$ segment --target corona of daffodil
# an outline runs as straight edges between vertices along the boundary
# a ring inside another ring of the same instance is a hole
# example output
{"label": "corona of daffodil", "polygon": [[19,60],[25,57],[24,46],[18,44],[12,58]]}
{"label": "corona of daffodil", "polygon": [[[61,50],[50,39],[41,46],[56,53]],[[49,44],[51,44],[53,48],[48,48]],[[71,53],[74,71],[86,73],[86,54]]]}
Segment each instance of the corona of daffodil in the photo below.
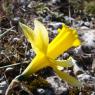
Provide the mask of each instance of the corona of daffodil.
{"label": "corona of daffodil", "polygon": [[[80,40],[79,42],[78,36],[76,31],[70,28],[64,24],[63,25],[62,29],[58,29],[58,34],[49,44],[49,41],[48,32],[43,24],[37,20],[34,20],[34,25],[35,27],[33,31],[30,27],[29,27],[24,24],[20,23],[20,27],[21,27],[23,31],[25,36],[29,42],[30,42],[32,47],[36,54],[36,55],[29,65],[24,71],[21,75],[22,76],[27,77],[32,74],[43,68],[47,67],[48,66],[52,67],[53,69],[59,77],[66,81],[70,84],[74,86],[80,86],[80,82],[78,80],[66,73],[61,71],[59,68],[60,67],[70,67],[71,65],[70,63],[72,58],[71,57],[66,60],[55,60],[59,55],[63,53],[71,47],[73,46],[77,47],[76,46],[80,45]],[[17,78],[20,79],[20,76]]]}

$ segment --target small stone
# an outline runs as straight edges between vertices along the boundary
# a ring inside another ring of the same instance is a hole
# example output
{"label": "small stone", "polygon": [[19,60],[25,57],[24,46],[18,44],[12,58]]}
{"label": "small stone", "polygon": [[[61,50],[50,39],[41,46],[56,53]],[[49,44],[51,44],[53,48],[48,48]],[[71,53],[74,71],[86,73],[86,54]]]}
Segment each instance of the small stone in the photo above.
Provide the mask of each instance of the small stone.
{"label": "small stone", "polygon": [[95,95],[95,92],[92,92],[91,95]]}
{"label": "small stone", "polygon": [[20,19],[20,17],[16,17],[12,19],[12,25],[16,27],[17,28],[18,27],[18,23]]}
{"label": "small stone", "polygon": [[35,56],[35,52],[31,49],[26,52],[26,57],[29,58],[33,58]]}
{"label": "small stone", "polygon": [[92,47],[93,46],[87,45],[82,45],[81,48],[84,53],[91,53]]}
{"label": "small stone", "polygon": [[[65,94],[62,93],[67,93],[68,93],[68,89],[66,88],[66,84],[63,82],[62,81],[59,77],[55,76],[51,76],[53,77],[49,77],[45,80],[49,81],[47,82],[50,83],[52,87],[53,88],[55,93],[57,94],[55,95],[62,95],[60,94],[65,95]],[[66,94],[67,95],[69,94]]]}
{"label": "small stone", "polygon": [[48,88],[50,89],[47,88],[43,89],[44,88],[41,88],[37,89],[37,91],[38,95],[55,95],[52,89]]}
{"label": "small stone", "polygon": [[45,93],[45,90],[41,88],[40,88],[36,90],[38,91],[37,92],[41,95]]}
{"label": "small stone", "polygon": [[69,92],[68,88],[64,87],[63,89],[62,87],[63,93],[60,95],[68,95],[69,93]]}
{"label": "small stone", "polygon": [[64,58],[62,59],[66,59],[69,58],[69,54],[68,53],[64,53],[62,57]]}
{"label": "small stone", "polygon": [[20,39],[16,37],[17,38],[13,38],[13,41],[19,41]]}
{"label": "small stone", "polygon": [[92,76],[84,73],[85,74],[81,74],[76,77],[81,81],[88,81],[92,80]]}
{"label": "small stone", "polygon": [[60,22],[53,22],[49,23],[48,27],[49,25],[49,27],[53,27],[55,30],[62,26],[62,23]]}
{"label": "small stone", "polygon": [[94,57],[92,64],[92,69],[94,73],[95,71],[95,59]]}
{"label": "small stone", "polygon": [[49,77],[45,80],[49,81],[47,82],[51,84],[53,88],[58,88],[60,83],[58,83],[62,81],[56,76],[52,76],[50,77]]}
{"label": "small stone", "polygon": [[11,67],[7,67],[9,68],[6,68],[5,72],[13,70],[13,68]]}
{"label": "small stone", "polygon": [[86,30],[90,29],[86,26],[81,26],[80,29]]}
{"label": "small stone", "polygon": [[15,21],[19,21],[20,19],[20,17],[16,17],[12,20]]}
{"label": "small stone", "polygon": [[52,0],[52,4],[60,3],[62,1],[60,0]]}
{"label": "small stone", "polygon": [[6,69],[4,73],[8,82],[10,83],[13,78],[15,78],[15,77],[18,73],[17,69],[11,68],[13,67],[10,67],[6,68]]}
{"label": "small stone", "polygon": [[73,70],[75,75],[76,75],[80,74],[84,72],[82,68],[81,68],[77,65],[76,60],[72,59]]}
{"label": "small stone", "polygon": [[89,23],[88,21],[83,24],[88,27],[90,26],[90,21]]}
{"label": "small stone", "polygon": [[57,30],[53,30],[53,33],[56,34],[58,33]]}
{"label": "small stone", "polygon": [[6,90],[8,86],[9,85],[5,82],[7,81],[2,81],[0,84],[0,95],[5,95]]}
{"label": "small stone", "polygon": [[28,6],[26,7],[31,8],[36,5],[37,2],[35,1],[31,1],[28,5]]}

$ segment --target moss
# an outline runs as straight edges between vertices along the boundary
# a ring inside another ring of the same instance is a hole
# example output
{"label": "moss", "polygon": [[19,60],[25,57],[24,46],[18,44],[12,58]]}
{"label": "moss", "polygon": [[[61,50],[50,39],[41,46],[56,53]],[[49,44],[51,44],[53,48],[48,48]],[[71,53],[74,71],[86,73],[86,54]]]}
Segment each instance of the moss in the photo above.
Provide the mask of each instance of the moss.
{"label": "moss", "polygon": [[72,88],[70,88],[69,93],[69,95],[79,95],[79,89],[76,87]]}
{"label": "moss", "polygon": [[32,92],[37,90],[37,88],[51,88],[51,86],[46,80],[41,77],[38,77],[36,78],[28,84],[28,86],[27,87],[31,90],[29,91],[33,91]]}

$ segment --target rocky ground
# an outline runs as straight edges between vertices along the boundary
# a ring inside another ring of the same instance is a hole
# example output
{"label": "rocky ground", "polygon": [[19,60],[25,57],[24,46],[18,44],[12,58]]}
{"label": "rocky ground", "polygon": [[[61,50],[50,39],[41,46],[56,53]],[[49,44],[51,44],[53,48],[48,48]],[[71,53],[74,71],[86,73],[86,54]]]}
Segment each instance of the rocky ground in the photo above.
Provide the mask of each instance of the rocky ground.
{"label": "rocky ground", "polygon": [[[34,51],[31,48],[30,43],[28,43],[21,31],[20,27],[18,25],[18,21],[21,21],[30,25],[33,27],[33,18],[37,18],[43,22],[47,28],[49,32],[49,34],[50,42],[57,34],[57,30],[59,27],[60,29],[63,22],[67,24],[63,17],[64,14],[58,10],[56,12],[55,10],[55,6],[59,9],[57,5],[50,2],[47,4],[46,2],[42,3],[43,2],[38,1],[38,6],[34,6],[37,4],[36,3],[35,1],[27,2],[27,3],[23,0],[22,0],[23,2],[22,3],[12,4],[13,8],[10,17],[5,15],[3,11],[2,15],[2,19],[0,19],[1,24],[0,25],[0,95],[4,95],[7,88],[9,84],[13,78],[20,74],[27,66],[35,55]],[[31,76],[26,80],[21,82],[21,83],[15,85],[15,86],[12,90],[13,95],[95,95],[95,29],[91,29],[84,26],[76,28],[78,29],[78,31],[79,37],[81,41],[82,42],[80,46],[76,48],[71,48],[59,57],[61,59],[66,59],[70,56],[74,57],[73,58],[73,67],[66,69],[63,70],[67,72],[71,75],[75,76],[78,80],[82,82],[83,86],[80,88],[73,87],[69,85],[64,81],[59,78],[53,71],[52,68],[48,67],[43,69],[39,71],[35,74]]]}

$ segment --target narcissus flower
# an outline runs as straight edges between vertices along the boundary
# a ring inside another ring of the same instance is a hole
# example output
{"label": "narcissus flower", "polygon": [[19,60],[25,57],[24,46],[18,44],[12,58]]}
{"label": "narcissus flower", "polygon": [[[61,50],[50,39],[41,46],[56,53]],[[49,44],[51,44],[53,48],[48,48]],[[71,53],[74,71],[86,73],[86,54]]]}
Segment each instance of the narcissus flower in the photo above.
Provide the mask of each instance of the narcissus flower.
{"label": "narcissus flower", "polygon": [[66,73],[61,71],[59,68],[60,67],[69,67],[72,65],[70,64],[72,59],[71,56],[69,59],[65,60],[55,60],[59,55],[63,53],[71,47],[73,46],[77,47],[76,46],[80,45],[80,40],[79,42],[78,36],[76,30],[74,30],[70,28],[64,24],[63,23],[63,27],[62,29],[58,29],[58,33],[59,32],[57,36],[53,39],[51,43],[49,43],[49,41],[48,32],[43,24],[37,20],[34,20],[34,25],[35,27],[33,31],[30,27],[29,27],[24,24],[20,23],[20,27],[21,27],[23,31],[25,36],[30,43],[31,43],[32,47],[36,54],[35,58],[33,59],[29,65],[24,71],[21,75],[25,76],[23,77],[28,77],[30,75],[38,71],[39,70],[48,66],[52,67],[53,69],[59,76],[60,77],[64,80],[68,82],[70,84],[74,86],[80,86],[80,82],[73,77]]}

